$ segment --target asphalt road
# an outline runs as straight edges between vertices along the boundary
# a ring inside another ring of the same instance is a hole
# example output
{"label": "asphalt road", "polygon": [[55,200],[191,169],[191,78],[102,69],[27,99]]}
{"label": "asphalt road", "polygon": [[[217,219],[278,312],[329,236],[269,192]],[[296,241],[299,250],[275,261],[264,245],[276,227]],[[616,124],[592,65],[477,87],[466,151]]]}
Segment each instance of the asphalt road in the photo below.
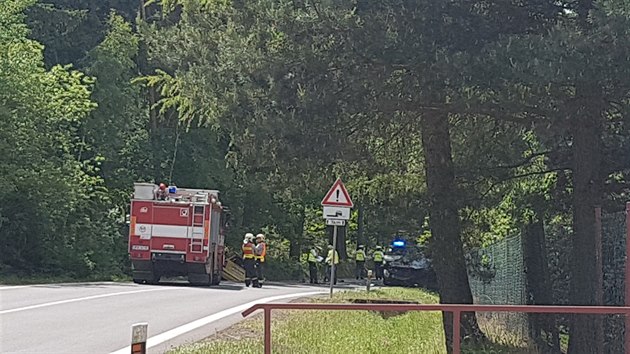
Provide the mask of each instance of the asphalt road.
{"label": "asphalt road", "polygon": [[[241,319],[240,312],[257,302],[286,301],[296,297],[316,295],[320,293],[327,294],[329,288],[322,286],[267,284],[261,289],[245,288],[240,284],[226,282],[214,287],[195,287],[182,283],[163,284],[155,286],[126,283],[102,283],[56,284],[10,287],[0,285],[0,353],[110,353],[114,352],[129,353],[132,323],[148,322],[149,353],[162,353],[169,348],[206,337],[235,323]],[[341,287],[352,288],[351,284]]]}

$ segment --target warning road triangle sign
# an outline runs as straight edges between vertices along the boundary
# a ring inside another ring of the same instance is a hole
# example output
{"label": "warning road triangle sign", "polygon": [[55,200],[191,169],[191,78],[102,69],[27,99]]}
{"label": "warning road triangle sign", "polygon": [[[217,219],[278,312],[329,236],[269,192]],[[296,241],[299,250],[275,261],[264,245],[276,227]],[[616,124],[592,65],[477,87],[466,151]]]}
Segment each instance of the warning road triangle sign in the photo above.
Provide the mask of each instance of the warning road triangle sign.
{"label": "warning road triangle sign", "polygon": [[341,179],[337,179],[320,204],[324,206],[353,207],[353,203]]}

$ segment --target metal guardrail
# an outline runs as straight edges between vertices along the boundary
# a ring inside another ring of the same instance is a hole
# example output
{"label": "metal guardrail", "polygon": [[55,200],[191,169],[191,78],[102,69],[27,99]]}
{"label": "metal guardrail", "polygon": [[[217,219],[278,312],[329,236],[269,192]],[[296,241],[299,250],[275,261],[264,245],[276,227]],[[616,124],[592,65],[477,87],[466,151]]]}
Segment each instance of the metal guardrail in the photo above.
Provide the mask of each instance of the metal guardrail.
{"label": "metal guardrail", "polygon": [[[453,354],[461,354],[461,336],[460,321],[462,312],[500,312],[574,314],[624,314],[627,322],[630,318],[630,307],[596,306],[547,306],[525,305],[478,305],[446,304],[353,304],[299,303],[266,303],[257,304],[241,313],[244,318],[258,310],[264,310],[264,354],[271,354],[271,311],[275,309],[288,310],[348,310],[379,311],[437,311],[453,313]],[[625,347],[625,353],[630,354],[630,342],[626,336]]]}

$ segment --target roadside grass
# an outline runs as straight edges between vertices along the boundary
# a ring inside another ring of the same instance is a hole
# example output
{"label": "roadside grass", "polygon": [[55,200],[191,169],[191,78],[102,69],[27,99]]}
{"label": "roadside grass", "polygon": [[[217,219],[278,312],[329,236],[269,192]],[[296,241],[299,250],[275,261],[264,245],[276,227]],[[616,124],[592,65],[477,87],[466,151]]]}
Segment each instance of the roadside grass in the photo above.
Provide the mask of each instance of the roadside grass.
{"label": "roadside grass", "polygon": [[[379,312],[349,311],[286,311],[275,310],[272,317],[272,337],[273,353],[307,353],[414,353],[439,354],[446,353],[441,312],[410,312],[387,318]],[[172,349],[169,354],[234,353],[263,353],[263,325],[262,316],[258,314],[252,318],[244,321],[202,341]],[[310,301],[325,302],[345,302],[352,299],[378,299],[416,301],[422,303],[437,303],[437,295],[422,290],[401,288],[387,288],[369,292],[338,292],[333,299],[317,298]],[[463,353],[533,353],[508,337],[502,338],[497,335],[497,341],[471,347],[464,347]]]}

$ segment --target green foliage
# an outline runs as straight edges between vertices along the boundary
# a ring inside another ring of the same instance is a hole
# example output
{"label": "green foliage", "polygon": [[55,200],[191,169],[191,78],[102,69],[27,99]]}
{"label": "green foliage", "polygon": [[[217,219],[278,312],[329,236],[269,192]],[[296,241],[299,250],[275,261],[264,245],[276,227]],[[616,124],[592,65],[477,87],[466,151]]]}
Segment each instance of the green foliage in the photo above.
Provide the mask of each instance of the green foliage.
{"label": "green foliage", "polygon": [[98,174],[98,165],[95,159],[82,159],[80,155],[83,144],[78,134],[88,115],[96,106],[90,98],[94,80],[68,67],[55,66],[48,70],[44,69],[42,47],[28,38],[22,22],[24,18],[21,14],[29,3],[21,1],[9,1],[0,11],[0,21],[8,25],[0,28],[0,103],[3,128],[0,132],[2,143],[2,160],[0,173],[4,186],[0,194],[1,208],[0,242],[6,253],[3,264],[18,271],[34,271],[54,274],[63,271],[79,276],[95,273],[110,273],[119,269],[121,261],[110,256],[116,247],[117,225],[107,207],[109,199]]}
{"label": "green foliage", "polygon": [[97,108],[92,112],[81,128],[82,139],[85,144],[81,157],[85,159],[95,159],[99,161],[99,175],[106,181],[106,185],[111,192],[118,207],[122,207],[127,204],[132,182],[137,181],[150,180],[151,172],[151,155],[148,127],[148,112],[142,90],[130,83],[137,74],[136,60],[139,52],[139,39],[130,26],[122,17],[112,12],[108,21],[108,29],[104,40],[88,53],[86,71],[96,79],[92,97],[98,104]]}

